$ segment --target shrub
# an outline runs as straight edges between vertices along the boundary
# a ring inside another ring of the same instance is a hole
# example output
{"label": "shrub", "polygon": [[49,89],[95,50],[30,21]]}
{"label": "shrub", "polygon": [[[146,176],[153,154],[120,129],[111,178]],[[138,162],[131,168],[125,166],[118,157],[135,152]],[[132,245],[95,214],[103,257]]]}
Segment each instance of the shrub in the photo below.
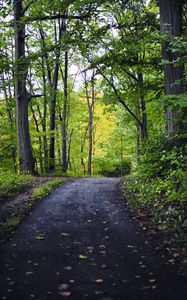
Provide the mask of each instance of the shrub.
{"label": "shrub", "polygon": [[124,180],[125,186],[127,187],[126,191],[132,206],[138,209],[145,209],[148,215],[153,217],[158,224],[163,224],[162,227],[167,229],[172,226],[175,228],[182,228],[186,222],[187,196],[187,146],[185,145],[178,146],[174,145],[173,146],[161,138],[147,141],[142,147],[141,152],[140,164],[135,173],[131,176],[127,176]]}
{"label": "shrub", "polygon": [[99,168],[99,174],[104,175],[102,176],[113,177],[119,177],[124,176],[130,174],[131,168],[131,162],[127,160],[123,160],[121,163],[118,159],[118,161],[112,161],[111,159],[107,158],[103,160],[100,160],[98,164]]}

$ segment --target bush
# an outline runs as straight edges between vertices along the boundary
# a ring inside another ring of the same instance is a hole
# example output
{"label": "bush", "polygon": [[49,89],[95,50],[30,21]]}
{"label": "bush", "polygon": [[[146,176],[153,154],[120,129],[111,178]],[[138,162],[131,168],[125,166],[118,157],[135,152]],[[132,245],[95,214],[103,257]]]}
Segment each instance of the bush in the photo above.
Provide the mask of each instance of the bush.
{"label": "bush", "polygon": [[158,224],[163,224],[164,228],[169,228],[170,226],[177,227],[184,226],[186,221],[187,197],[187,145],[175,146],[174,144],[173,146],[161,138],[153,139],[155,140],[148,140],[142,147],[141,152],[140,163],[135,173],[131,176],[124,178],[124,183],[127,188],[128,197],[132,206],[138,209],[145,209],[149,215],[153,217]]}
{"label": "bush", "polygon": [[143,145],[141,152],[140,166],[138,172],[139,176],[141,176],[141,184],[140,188],[144,193],[150,192],[148,196],[150,200],[153,198],[161,196],[165,198],[168,201],[187,201],[187,145],[177,146],[169,144],[167,140],[163,140],[162,138],[157,138],[149,141]]}
{"label": "bush", "polygon": [[127,160],[123,160],[122,162],[118,161],[112,161],[111,159],[107,158],[104,159],[97,162],[97,163],[99,167],[99,174],[108,177],[119,177],[124,176],[130,174],[131,168],[131,162]]}

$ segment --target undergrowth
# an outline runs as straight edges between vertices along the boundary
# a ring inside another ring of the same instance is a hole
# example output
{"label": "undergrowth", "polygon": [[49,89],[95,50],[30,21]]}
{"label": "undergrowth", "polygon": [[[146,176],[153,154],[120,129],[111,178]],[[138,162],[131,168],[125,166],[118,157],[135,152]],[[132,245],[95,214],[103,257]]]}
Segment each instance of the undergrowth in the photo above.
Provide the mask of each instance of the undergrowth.
{"label": "undergrowth", "polygon": [[137,218],[144,223],[144,226],[149,227],[153,230],[161,232],[164,237],[164,243],[167,244],[168,249],[179,249],[187,258],[187,145],[172,145],[160,137],[158,137],[145,142],[141,150],[140,162],[138,167],[133,174],[124,177],[123,181],[126,195],[132,208],[135,210]]}
{"label": "undergrowth", "polygon": [[3,198],[15,196],[18,192],[26,188],[31,180],[32,180],[32,176],[23,174],[18,175],[12,172],[7,172],[0,170],[0,199]]}

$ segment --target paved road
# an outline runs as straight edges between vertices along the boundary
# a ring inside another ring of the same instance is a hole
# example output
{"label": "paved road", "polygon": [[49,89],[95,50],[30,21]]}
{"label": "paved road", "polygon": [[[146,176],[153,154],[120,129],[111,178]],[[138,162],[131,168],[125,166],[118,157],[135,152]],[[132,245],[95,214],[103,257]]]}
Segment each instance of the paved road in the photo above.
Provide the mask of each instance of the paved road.
{"label": "paved road", "polygon": [[0,251],[0,299],[22,300],[33,299],[42,300],[55,299],[85,300],[83,299],[116,300],[146,299],[153,300],[182,300],[187,299],[187,287],[185,287],[185,278],[178,276],[170,267],[169,271],[153,248],[149,243],[147,239],[139,229],[136,223],[130,216],[127,206],[120,197],[118,190],[119,180],[110,178],[86,178],[67,183],[55,190],[35,207],[33,211],[19,227],[17,232],[11,240],[3,245]]}

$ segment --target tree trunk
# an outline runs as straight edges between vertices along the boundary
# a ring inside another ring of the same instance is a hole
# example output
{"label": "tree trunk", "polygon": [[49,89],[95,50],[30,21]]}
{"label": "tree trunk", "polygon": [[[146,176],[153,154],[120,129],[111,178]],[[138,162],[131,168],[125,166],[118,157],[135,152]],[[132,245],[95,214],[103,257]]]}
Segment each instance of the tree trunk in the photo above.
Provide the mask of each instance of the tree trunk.
{"label": "tree trunk", "polygon": [[49,150],[50,166],[50,170],[54,170],[55,166],[55,125],[56,107],[56,100],[57,92],[58,80],[59,62],[57,62],[56,67],[55,65],[53,84],[53,92],[50,105],[50,141]]}
{"label": "tree trunk", "polygon": [[56,144],[57,154],[57,158],[59,166],[61,166],[61,154],[60,143],[61,145],[60,141],[59,128],[58,124],[56,124],[56,125]]}
{"label": "tree trunk", "polygon": [[89,120],[88,124],[89,124],[88,128],[89,134],[89,143],[88,158],[88,175],[91,175],[92,173],[92,155],[93,139],[92,133],[93,129],[92,113],[92,112],[89,106]]}
{"label": "tree trunk", "polygon": [[85,79],[86,95],[88,110],[88,135],[89,140],[88,159],[88,175],[91,175],[92,173],[92,164],[93,146],[93,115],[95,100],[95,96],[94,77],[94,70],[93,73],[91,81],[91,96],[89,93],[88,83],[86,79],[86,73],[85,75]]}
{"label": "tree trunk", "polygon": [[81,168],[83,169],[83,173],[84,175],[86,174],[86,170],[84,160],[84,155],[83,157],[84,153],[84,148],[87,135],[88,130],[88,126],[87,126],[85,131],[84,134],[83,138],[81,142],[80,152],[81,154]]}
{"label": "tree trunk", "polygon": [[138,164],[140,161],[140,133],[141,129],[138,123],[136,121],[136,131],[137,129],[136,138],[136,157]]}
{"label": "tree trunk", "polygon": [[46,124],[47,122],[47,96],[46,81],[45,68],[44,59],[42,56],[42,70],[43,88],[44,99],[43,106],[43,117],[39,108],[39,113],[41,117],[42,122],[43,138],[43,143],[44,159],[44,163],[45,173],[49,172],[48,171],[48,151],[47,134],[46,130],[47,128]]}
{"label": "tree trunk", "polygon": [[67,157],[67,127],[66,129],[67,121],[67,111],[68,93],[68,53],[69,52],[65,51],[65,60],[64,77],[64,95],[63,110],[62,123],[63,121],[62,128],[62,166],[63,172],[66,172],[68,168]]}
{"label": "tree trunk", "polygon": [[[186,88],[185,84],[184,69],[184,64],[175,65],[175,61],[180,58],[180,53],[176,52],[172,52],[170,49],[170,44],[166,39],[162,44],[162,54],[164,62],[163,71],[164,69],[165,87],[165,95],[179,95],[184,93]],[[180,36],[182,33],[182,0],[160,0],[160,9],[161,31],[163,34],[167,34],[168,38]],[[166,108],[165,115],[165,125],[167,134],[171,136],[175,135],[183,130],[179,109],[171,108]]]}
{"label": "tree trunk", "polygon": [[138,73],[139,86],[140,90],[140,101],[141,117],[141,139],[143,140],[147,138],[148,136],[147,121],[146,104],[144,94],[144,90],[143,92],[144,86],[144,82],[143,75],[142,73]]}
{"label": "tree trunk", "polygon": [[71,142],[73,133],[73,129],[71,129],[69,138],[68,142],[67,155],[68,153],[67,158],[67,166],[69,166],[70,160],[71,145]]}
{"label": "tree trunk", "polygon": [[[50,165],[50,170],[54,170],[55,168],[55,127],[56,107],[56,100],[57,94],[58,80],[59,74],[60,60],[59,62],[60,54],[60,50],[57,48],[58,49],[56,55],[56,63],[55,67],[54,72],[52,87],[52,94],[50,108],[50,132],[51,130],[50,139],[49,151]],[[57,39],[56,30],[55,31],[55,41],[56,43],[59,42],[62,36],[63,30],[65,29],[64,25],[64,21],[61,22],[59,29],[59,35]]]}
{"label": "tree trunk", "polygon": [[35,124],[36,130],[38,134],[39,151],[39,158],[40,172],[43,173],[43,167],[42,152],[42,139],[40,135],[40,131],[39,126],[36,115],[35,116],[35,112],[31,104],[30,106],[33,118]]}
{"label": "tree trunk", "polygon": [[27,65],[25,54],[25,28],[24,24],[21,19],[22,19],[24,13],[22,4],[22,0],[14,0],[14,19],[15,41],[15,91],[17,118],[17,124],[18,146],[18,153],[20,168],[21,172],[35,173],[35,160],[33,156],[30,139],[29,125],[28,118],[28,105],[29,99],[26,88],[26,80],[27,68],[26,63]]}

